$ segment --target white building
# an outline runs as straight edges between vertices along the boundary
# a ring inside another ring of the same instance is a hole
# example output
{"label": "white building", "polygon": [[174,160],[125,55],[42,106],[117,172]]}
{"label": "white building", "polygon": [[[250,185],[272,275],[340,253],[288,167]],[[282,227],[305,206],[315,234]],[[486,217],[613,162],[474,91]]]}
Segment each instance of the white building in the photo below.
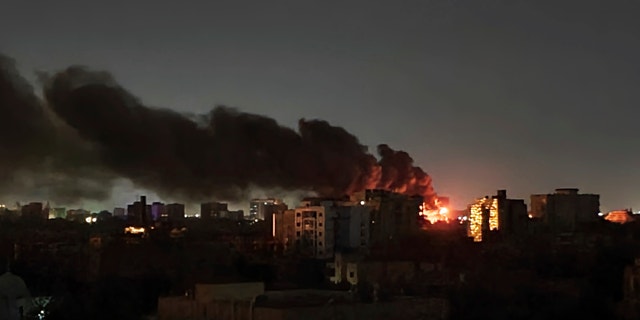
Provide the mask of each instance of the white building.
{"label": "white building", "polygon": [[294,220],[295,226],[295,243],[302,253],[310,255],[320,259],[332,258],[336,250],[345,249],[356,249],[368,246],[369,240],[370,207],[357,203],[316,199],[307,199],[301,203],[300,207],[296,208]]}
{"label": "white building", "polygon": [[333,201],[327,201],[316,202],[312,201],[304,201],[301,206],[295,209],[295,216],[294,220],[295,226],[295,236],[296,244],[302,252],[318,258],[328,258],[332,256],[334,247],[334,238],[333,234],[335,218],[337,214],[333,208]]}

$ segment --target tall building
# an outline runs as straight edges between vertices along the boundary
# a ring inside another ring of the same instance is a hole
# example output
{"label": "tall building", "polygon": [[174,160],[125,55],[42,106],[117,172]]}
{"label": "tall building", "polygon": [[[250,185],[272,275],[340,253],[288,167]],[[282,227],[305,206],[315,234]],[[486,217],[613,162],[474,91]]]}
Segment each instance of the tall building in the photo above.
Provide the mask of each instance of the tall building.
{"label": "tall building", "polygon": [[469,213],[468,236],[473,238],[476,242],[483,241],[484,237],[491,231],[500,231],[501,234],[507,236],[515,236],[524,233],[527,227],[527,218],[528,220],[526,205],[522,199],[507,199],[506,190],[498,190],[497,195],[490,197],[485,197],[477,200],[469,206]]}
{"label": "tall building", "polygon": [[166,216],[166,205],[160,202],[153,202],[151,205],[151,219],[154,221],[158,221],[164,216]]}
{"label": "tall building", "polygon": [[540,219],[553,230],[559,232],[573,232],[580,228],[581,224],[598,221],[600,209],[599,195],[593,194],[579,194],[579,189],[575,188],[564,188],[562,189],[556,189],[554,194],[543,194],[531,195],[531,217]]}
{"label": "tall building", "polygon": [[170,203],[172,204],[167,204],[165,207],[167,220],[171,221],[172,222],[181,222],[185,220],[185,208],[184,204],[174,203]]}
{"label": "tall building", "polygon": [[336,251],[360,249],[369,245],[370,237],[369,231],[370,221],[370,214],[373,208],[357,202],[320,198],[307,198],[302,201],[299,207],[274,213],[272,219],[272,230],[274,238],[288,250],[297,250],[299,254],[316,258],[323,259],[332,257]]}
{"label": "tall building", "polygon": [[419,231],[418,219],[421,219],[419,215],[424,201],[423,197],[415,196],[409,196],[384,190],[366,190],[350,196],[351,201],[371,208],[370,219],[370,242],[377,243],[387,241],[395,237],[400,237],[413,234]]}
{"label": "tall building", "polygon": [[295,214],[295,244],[302,254],[312,256],[318,258],[328,258],[333,255],[335,242],[334,226],[337,213],[334,209],[334,203],[330,200],[313,200],[309,199],[302,202],[301,206],[294,210]]}
{"label": "tall building", "polygon": [[289,209],[282,212],[274,214],[272,218],[272,234],[276,241],[283,246],[285,250],[291,250],[295,245],[296,238],[295,217],[295,209]]}
{"label": "tall building", "polygon": [[151,215],[151,205],[147,205],[146,196],[141,196],[139,201],[135,201],[134,203],[127,206],[127,213],[129,217],[133,219],[136,223],[140,224],[145,225],[149,224],[152,220]]}
{"label": "tall building", "polygon": [[201,203],[200,219],[205,220],[220,218],[225,217],[228,211],[228,204],[219,202],[209,202],[205,203]]}
{"label": "tall building", "polygon": [[366,247],[368,247],[370,242],[370,218],[373,207],[362,205],[358,203],[349,204],[341,203],[341,205],[336,207],[337,214],[335,226],[335,240],[337,249],[356,249]]}
{"label": "tall building", "polygon": [[267,198],[265,199],[251,199],[250,204],[249,219],[254,220],[252,219],[271,221],[273,213],[283,212],[283,211],[288,209],[288,207],[281,199],[271,198]]}

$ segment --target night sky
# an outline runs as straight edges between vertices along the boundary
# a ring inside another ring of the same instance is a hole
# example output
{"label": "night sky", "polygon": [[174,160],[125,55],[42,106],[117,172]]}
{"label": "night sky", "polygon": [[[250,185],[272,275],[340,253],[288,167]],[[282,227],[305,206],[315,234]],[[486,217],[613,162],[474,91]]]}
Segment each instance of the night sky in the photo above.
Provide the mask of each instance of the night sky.
{"label": "night sky", "polygon": [[[35,71],[57,71],[75,63],[111,71],[119,82],[147,104],[190,113],[205,113],[218,103],[271,117],[288,126],[295,127],[299,118],[319,118],[344,127],[373,149],[380,142],[409,152],[420,166],[432,176],[437,193],[450,196],[455,207],[463,207],[473,199],[507,188],[510,197],[527,199],[531,193],[546,193],[561,187],[576,187],[587,193],[600,193],[603,211],[631,207],[640,209],[640,170],[636,170],[640,149],[636,127],[639,120],[640,85],[640,1],[581,1],[425,1],[155,1],[131,1],[4,1],[0,13],[0,52],[16,59],[23,76],[35,81]],[[107,208],[133,201],[130,185],[117,190]]]}

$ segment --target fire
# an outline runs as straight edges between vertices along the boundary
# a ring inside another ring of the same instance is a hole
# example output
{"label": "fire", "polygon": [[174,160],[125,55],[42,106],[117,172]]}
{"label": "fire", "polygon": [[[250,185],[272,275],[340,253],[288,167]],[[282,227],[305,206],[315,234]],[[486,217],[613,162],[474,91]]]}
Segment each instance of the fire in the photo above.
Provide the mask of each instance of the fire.
{"label": "fire", "polygon": [[419,215],[424,219],[428,221],[433,224],[437,222],[444,222],[448,223],[449,221],[448,212],[449,214],[449,209],[443,206],[442,207],[437,199],[435,208],[430,208],[425,202],[420,206],[420,210]]}

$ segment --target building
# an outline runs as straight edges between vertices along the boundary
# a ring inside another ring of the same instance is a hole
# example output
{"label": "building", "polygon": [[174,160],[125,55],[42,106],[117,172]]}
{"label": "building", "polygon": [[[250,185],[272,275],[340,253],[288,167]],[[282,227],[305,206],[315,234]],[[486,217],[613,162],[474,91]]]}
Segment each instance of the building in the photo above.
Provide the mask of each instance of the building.
{"label": "building", "polygon": [[153,202],[151,205],[151,217],[152,221],[158,221],[164,216],[166,216],[166,207],[163,203],[159,202]]}
{"label": "building", "polygon": [[263,199],[252,199],[250,202],[249,219],[254,220],[262,220],[271,221],[272,217],[274,213],[282,212],[288,209],[287,205],[280,199],[272,198],[267,198]]}
{"label": "building", "polygon": [[41,222],[47,220],[49,216],[49,210],[47,207],[46,211],[41,202],[32,202],[28,204],[21,207],[21,215],[23,219],[33,222]]}
{"label": "building", "polygon": [[295,216],[295,209],[289,209],[282,212],[274,214],[272,218],[272,235],[275,239],[277,243],[281,245],[285,251],[293,249],[296,239]]}
{"label": "building", "polygon": [[69,209],[71,210],[67,210],[66,217],[67,220],[78,222],[85,222],[86,218],[91,216],[91,212],[87,210],[83,209]]}
{"label": "building", "polygon": [[332,257],[335,244],[335,220],[337,217],[337,213],[334,207],[334,201],[330,200],[314,199],[307,199],[302,202],[300,207],[294,209],[295,215],[294,239],[296,248],[304,255],[312,256],[320,259]]}
{"label": "building", "polygon": [[52,208],[49,213],[49,218],[52,219],[65,219],[66,217],[66,208],[62,207],[57,207],[59,208]]}
{"label": "building", "polygon": [[419,214],[424,201],[423,197],[415,196],[409,196],[385,190],[365,190],[351,196],[351,201],[371,208],[370,219],[370,243],[377,243],[384,242],[396,237],[400,237],[417,233],[420,228],[418,222],[420,218]]}
{"label": "building", "polygon": [[511,236],[515,236],[523,234],[527,228],[528,217],[526,205],[522,199],[507,199],[506,190],[498,190],[497,195],[490,197],[487,196],[477,200],[469,206],[469,213],[468,236],[473,238],[474,242],[479,242],[483,240],[483,236],[488,234],[491,231],[500,231],[500,235]]}
{"label": "building", "polygon": [[184,204],[176,203],[170,203],[172,204],[167,204],[165,207],[166,215],[166,219],[171,222],[183,222],[185,219],[185,208]]}
{"label": "building", "polygon": [[117,207],[115,209],[114,207],[113,216],[116,217],[121,218],[125,218],[126,216],[126,210],[125,208]]}
{"label": "building", "polygon": [[147,205],[146,196],[141,196],[139,201],[135,201],[134,203],[127,206],[127,213],[129,218],[134,219],[132,220],[139,224],[145,225],[149,224],[152,220],[151,215],[151,205]]}
{"label": "building", "polygon": [[335,231],[336,247],[339,249],[356,249],[369,247],[370,241],[370,217],[372,208],[358,203],[341,203],[341,205],[336,207],[337,216],[336,217]]}
{"label": "building", "polygon": [[215,219],[224,217],[228,211],[228,204],[219,202],[209,202],[205,203],[201,203],[200,219],[205,220]]}
{"label": "building", "polygon": [[272,233],[277,242],[287,250],[297,250],[300,254],[320,259],[331,258],[336,251],[360,249],[368,246],[370,239],[369,227],[370,223],[370,213],[373,208],[355,202],[321,198],[307,198],[302,201],[300,206],[294,209],[275,212],[272,216]]}
{"label": "building", "polygon": [[588,223],[598,221],[600,210],[599,195],[593,194],[579,194],[579,189],[575,188],[564,188],[562,189],[556,189],[554,194],[543,194],[531,195],[531,217],[539,219],[552,230],[558,232],[573,232],[579,229],[581,225]]}

